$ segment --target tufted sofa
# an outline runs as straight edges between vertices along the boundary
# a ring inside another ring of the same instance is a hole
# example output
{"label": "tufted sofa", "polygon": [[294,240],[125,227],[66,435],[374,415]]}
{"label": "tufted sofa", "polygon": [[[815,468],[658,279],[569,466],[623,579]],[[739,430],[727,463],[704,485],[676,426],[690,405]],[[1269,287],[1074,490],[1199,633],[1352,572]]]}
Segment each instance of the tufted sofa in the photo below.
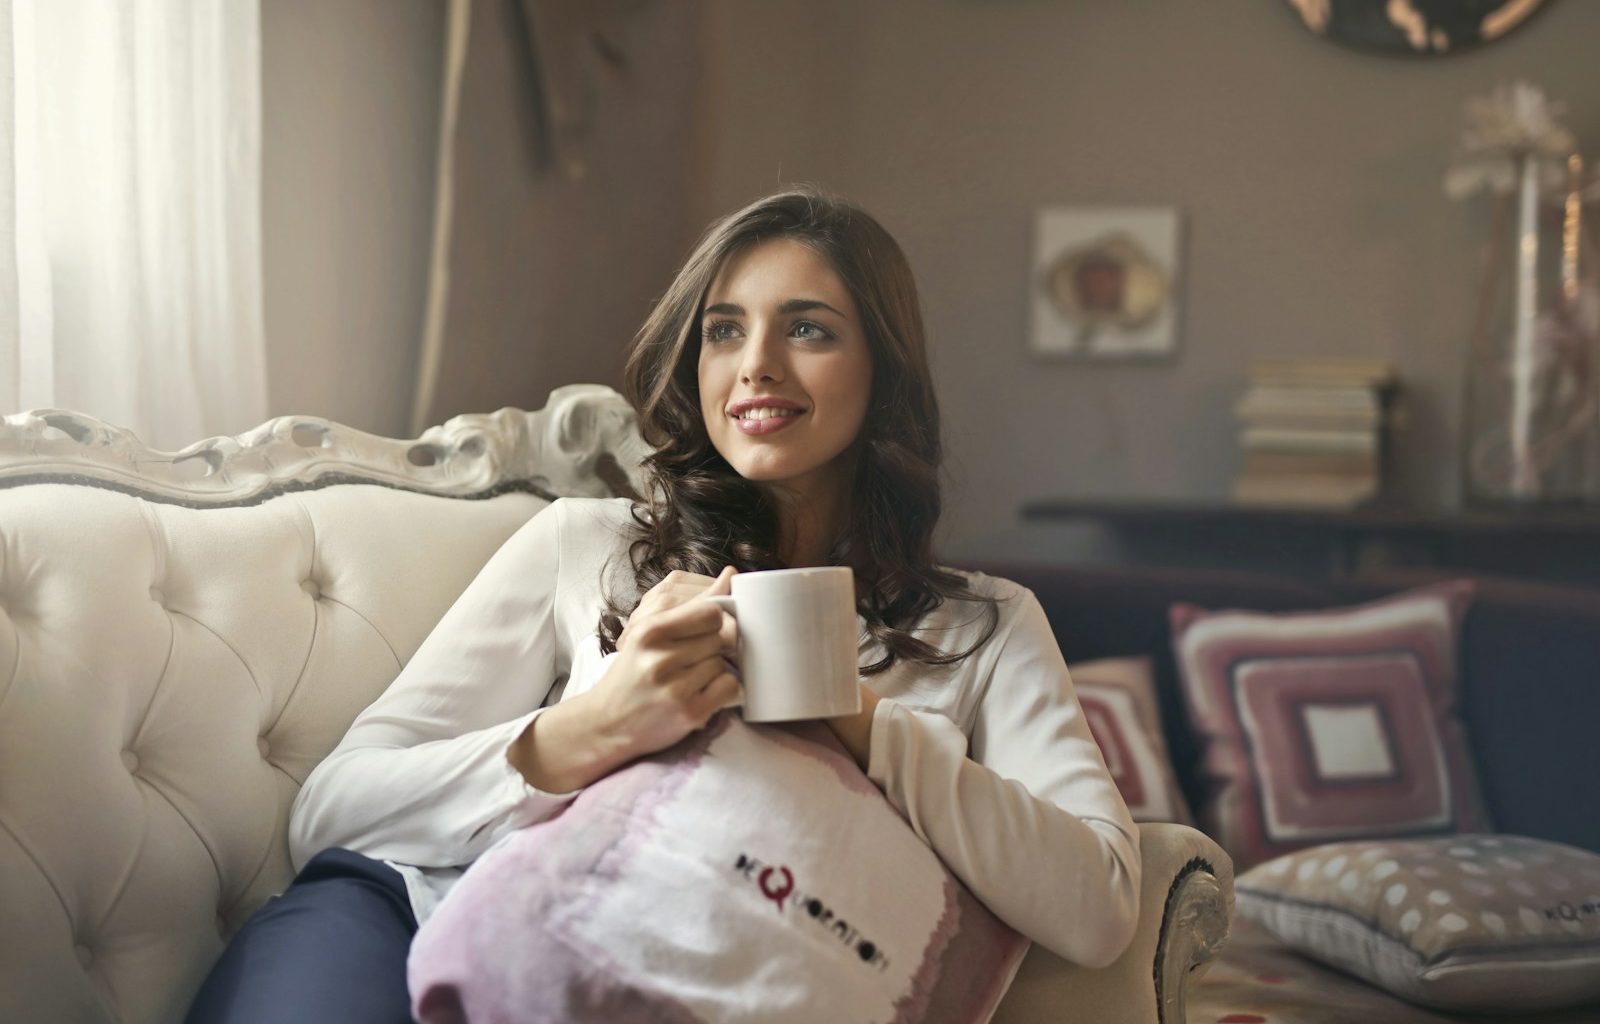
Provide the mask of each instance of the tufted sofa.
{"label": "tufted sofa", "polygon": [[[544,410],[458,417],[412,441],[379,438],[311,417],[281,417],[237,438],[211,438],[172,454],[147,450],[132,435],[79,414],[47,410],[5,417],[0,435],[0,1022],[175,1022],[232,931],[293,876],[284,835],[298,787],[363,706],[381,692],[499,543],[556,496],[621,494],[638,486],[642,445],[625,402],[603,386],[558,388]],[[1081,970],[1034,949],[996,1020],[1180,1023],[1188,978],[1213,957],[1228,931],[1232,871],[1226,855],[1194,829],[1144,826],[1144,907],[1138,934],[1122,960],[1103,970]]]}

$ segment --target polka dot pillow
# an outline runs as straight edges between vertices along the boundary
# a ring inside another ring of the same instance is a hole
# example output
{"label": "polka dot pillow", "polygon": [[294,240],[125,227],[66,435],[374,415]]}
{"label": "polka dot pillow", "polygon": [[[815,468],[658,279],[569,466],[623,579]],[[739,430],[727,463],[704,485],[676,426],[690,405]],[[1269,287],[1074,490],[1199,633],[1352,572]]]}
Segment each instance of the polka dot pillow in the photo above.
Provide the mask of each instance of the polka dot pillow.
{"label": "polka dot pillow", "polygon": [[1237,912],[1303,953],[1351,973],[1413,1002],[1446,1010],[1485,1012],[1531,1012],[1600,1000],[1600,856],[1562,844],[1514,836],[1462,835],[1432,839],[1334,843],[1282,856],[1251,869],[1236,879]]}

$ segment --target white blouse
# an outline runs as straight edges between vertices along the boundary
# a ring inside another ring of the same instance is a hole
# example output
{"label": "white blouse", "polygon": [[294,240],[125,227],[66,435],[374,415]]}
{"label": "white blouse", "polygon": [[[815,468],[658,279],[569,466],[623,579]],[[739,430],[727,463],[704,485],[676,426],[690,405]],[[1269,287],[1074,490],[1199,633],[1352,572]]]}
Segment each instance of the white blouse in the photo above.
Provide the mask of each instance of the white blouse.
{"label": "white blouse", "polygon": [[[456,601],[385,693],[359,715],[337,748],[312,772],[294,803],[288,836],[296,867],[324,848],[341,846],[390,863],[405,877],[416,918],[424,920],[469,864],[509,833],[555,815],[575,794],[546,793],[528,785],[506,759],[507,749],[543,707],[592,687],[604,672],[596,625],[607,594],[637,595],[627,551],[632,523],[629,500],[558,499],[510,537]],[[998,625],[990,640],[956,665],[928,666],[899,659],[890,670],[862,680],[882,698],[872,722],[868,775],[974,895],[1010,926],[1069,961],[1101,967],[1121,954],[1137,918],[1140,862],[1137,831],[1094,742],[1044,613],[1031,592],[1007,580],[965,573],[971,591],[1000,599]],[[964,650],[983,634],[986,608],[972,601],[946,601],[917,625],[916,636],[945,650]],[[863,663],[881,658],[882,647],[863,634]]]}

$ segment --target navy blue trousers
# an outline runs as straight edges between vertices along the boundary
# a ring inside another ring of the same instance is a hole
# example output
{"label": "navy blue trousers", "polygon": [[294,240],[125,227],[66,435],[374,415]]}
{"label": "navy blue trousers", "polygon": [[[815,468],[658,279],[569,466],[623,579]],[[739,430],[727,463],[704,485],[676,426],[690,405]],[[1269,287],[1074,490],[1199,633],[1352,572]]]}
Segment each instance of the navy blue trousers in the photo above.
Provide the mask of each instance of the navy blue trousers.
{"label": "navy blue trousers", "polygon": [[189,1024],[411,1024],[406,976],[407,951],[417,926],[401,875],[386,865],[341,848],[317,853],[283,894],[265,903],[235,935],[202,986],[187,1016]]}

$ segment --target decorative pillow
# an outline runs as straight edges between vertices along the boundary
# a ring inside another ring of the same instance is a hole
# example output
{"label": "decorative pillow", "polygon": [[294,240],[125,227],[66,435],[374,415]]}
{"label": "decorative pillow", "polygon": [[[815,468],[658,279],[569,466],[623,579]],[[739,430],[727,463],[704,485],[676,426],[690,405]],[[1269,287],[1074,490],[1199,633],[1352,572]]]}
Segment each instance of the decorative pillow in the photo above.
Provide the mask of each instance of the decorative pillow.
{"label": "decorative pillow", "polygon": [[1171,608],[1172,635],[1186,702],[1202,751],[1202,765],[1210,788],[1201,824],[1244,867],[1293,850],[1334,840],[1479,831],[1488,829],[1456,709],[1457,629],[1474,589],[1470,581],[1454,581],[1343,609],[1302,613],[1210,612],[1182,603]]}
{"label": "decorative pillow", "polygon": [[1562,844],[1514,836],[1465,835],[1435,839],[1331,844],[1277,858],[1236,878],[1236,911],[1303,953],[1347,971],[1414,1002],[1449,1010],[1488,1012],[1533,1012],[1600,999],[1600,856]]}
{"label": "decorative pillow", "polygon": [[414,1015],[422,1022],[600,1021],[608,1022],[859,1021],[987,1022],[1017,969],[1028,942],[997,919],[955,879],[820,723],[765,727],[724,712],[710,726],[662,754],[641,760],[586,788],[558,817],[512,834],[473,864],[414,939],[408,969]]}
{"label": "decorative pillow", "polygon": [[1068,666],[1074,689],[1109,770],[1135,822],[1174,822],[1191,826],[1195,822],[1179,788],[1162,730],[1150,659],[1139,657],[1101,659]]}

